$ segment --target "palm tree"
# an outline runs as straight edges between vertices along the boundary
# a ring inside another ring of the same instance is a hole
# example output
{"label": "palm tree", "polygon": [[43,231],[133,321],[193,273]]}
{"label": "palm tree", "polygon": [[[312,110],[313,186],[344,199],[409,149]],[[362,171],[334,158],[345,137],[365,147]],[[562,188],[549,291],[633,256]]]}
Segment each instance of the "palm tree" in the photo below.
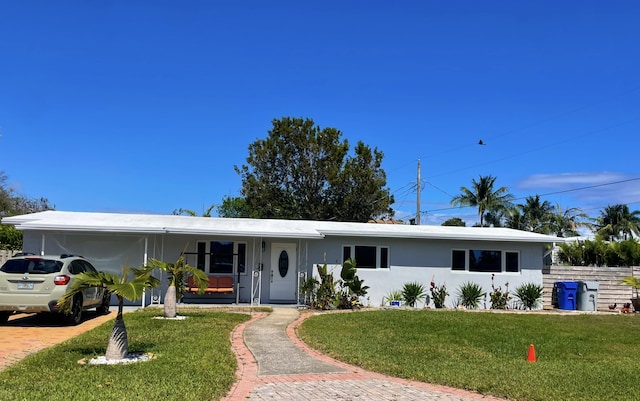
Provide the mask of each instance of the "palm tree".
{"label": "palm tree", "polygon": [[[161,282],[150,274],[150,270],[130,268],[125,265],[121,276],[108,272],[86,272],[76,275],[72,283],[65,294],[57,302],[62,311],[70,311],[71,301],[75,295],[88,288],[105,287],[107,291],[115,295],[118,300],[118,312],[109,339],[105,355],[106,360],[113,360],[124,359],[128,353],[128,340],[127,333],[123,318],[124,299],[131,301],[139,300],[144,294],[145,289],[157,287]],[[133,278],[129,279],[128,270],[133,271]]]}
{"label": "palm tree", "polygon": [[539,195],[527,197],[524,204],[518,205],[518,207],[523,213],[525,230],[538,233],[549,234],[552,229],[551,223],[553,219],[553,207],[549,201],[545,201],[541,202]]}
{"label": "palm tree", "polygon": [[164,311],[165,317],[170,318],[176,317],[177,311],[177,295],[182,293],[185,275],[192,275],[194,282],[200,289],[200,293],[203,293],[207,286],[208,282],[208,275],[203,271],[189,265],[184,262],[184,252],[175,263],[169,263],[161,261],[157,259],[149,259],[146,269],[150,270],[157,269],[168,273],[169,285],[163,301],[164,305]]}
{"label": "palm tree", "polygon": [[478,207],[478,213],[480,217],[480,226],[484,226],[484,221],[485,213],[489,212],[493,212],[493,214],[498,215],[512,206],[511,201],[513,197],[505,186],[494,190],[494,185],[496,177],[490,176],[480,176],[478,181],[472,180],[473,187],[470,189],[466,187],[461,187],[461,194],[453,198],[451,202],[452,206],[466,207],[467,206]]}
{"label": "palm tree", "polygon": [[577,207],[564,209],[558,204],[553,212],[552,233],[555,233],[559,237],[567,237],[578,236],[581,234],[577,231],[581,228],[592,229],[592,225],[589,216],[581,211],[583,210]]}
{"label": "palm tree", "polygon": [[[178,208],[180,209],[174,209],[172,213],[172,215],[183,215],[187,216],[196,217],[198,216],[196,212],[190,209]],[[211,215],[216,206],[215,204],[211,204],[203,213],[200,217],[212,217]]]}
{"label": "palm tree", "polygon": [[640,211],[635,211],[631,212],[626,204],[608,205],[601,213],[597,220],[597,225],[598,234],[614,239],[625,239],[629,236],[632,237],[640,235]]}

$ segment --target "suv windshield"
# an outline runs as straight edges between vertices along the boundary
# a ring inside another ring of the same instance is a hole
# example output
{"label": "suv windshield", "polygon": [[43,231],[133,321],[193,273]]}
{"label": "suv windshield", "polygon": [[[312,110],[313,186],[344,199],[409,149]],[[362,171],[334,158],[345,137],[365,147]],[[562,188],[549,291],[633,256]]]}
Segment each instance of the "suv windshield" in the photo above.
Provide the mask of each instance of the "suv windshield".
{"label": "suv windshield", "polygon": [[13,273],[22,274],[26,273],[39,274],[59,273],[63,265],[64,264],[60,261],[45,259],[15,259],[6,261],[4,265],[0,269],[0,271],[7,273]]}

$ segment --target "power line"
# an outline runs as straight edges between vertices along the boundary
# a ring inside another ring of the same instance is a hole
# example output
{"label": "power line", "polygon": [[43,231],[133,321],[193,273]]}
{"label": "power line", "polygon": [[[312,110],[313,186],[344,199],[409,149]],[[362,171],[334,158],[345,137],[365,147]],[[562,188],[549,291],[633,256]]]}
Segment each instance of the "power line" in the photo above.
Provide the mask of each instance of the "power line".
{"label": "power line", "polygon": [[[549,196],[584,190],[613,185],[636,181],[640,180],[640,177],[606,183],[592,185],[584,187],[575,188],[541,194],[536,194],[542,197]],[[452,207],[437,209],[430,210],[424,212],[428,213],[466,208],[473,206],[464,206],[462,207]],[[514,200],[522,200],[528,198],[528,196],[524,197],[515,198]]]}

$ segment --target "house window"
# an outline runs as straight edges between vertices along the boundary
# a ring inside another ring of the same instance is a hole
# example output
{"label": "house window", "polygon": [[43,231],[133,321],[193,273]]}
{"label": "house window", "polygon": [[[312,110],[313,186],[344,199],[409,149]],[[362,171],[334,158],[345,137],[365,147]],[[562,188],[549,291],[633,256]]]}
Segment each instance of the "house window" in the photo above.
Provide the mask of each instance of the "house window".
{"label": "house window", "polygon": [[237,246],[237,268],[239,273],[244,274],[246,273],[246,244],[244,243],[238,243]]}
{"label": "house window", "polygon": [[370,269],[389,268],[389,247],[367,246],[343,246],[343,262],[348,259],[351,258],[355,259],[357,268]]}
{"label": "house window", "polygon": [[493,273],[502,271],[502,251],[482,250],[469,250],[469,271],[474,272],[491,272]]}
{"label": "house window", "polygon": [[210,241],[210,273],[215,274],[229,274],[233,273],[233,247],[234,243],[232,242]]}
{"label": "house window", "polygon": [[205,272],[206,266],[206,243],[204,242],[198,242],[197,244],[197,248],[196,267],[201,270]]}
{"label": "house window", "polygon": [[452,259],[451,264],[452,270],[459,270],[463,271],[466,270],[466,251],[462,250],[452,250]]}
{"label": "house window", "polygon": [[485,250],[452,250],[452,259],[451,266],[452,270],[462,271],[494,273],[509,272],[520,272],[519,259],[519,252],[511,251]]}
{"label": "house window", "polygon": [[517,252],[505,252],[505,268],[506,272],[519,272],[519,253]]}
{"label": "house window", "polygon": [[345,261],[351,258],[351,248],[350,246],[346,246],[344,247],[343,248],[343,261]]}
{"label": "house window", "polygon": [[383,247],[381,248],[380,249],[380,268],[389,268],[388,252],[388,248],[384,247]]}
{"label": "house window", "polygon": [[209,243],[205,242],[198,242],[196,249],[196,267],[204,271],[209,274],[233,274],[237,273],[246,274],[246,258],[247,252],[245,243],[237,243],[230,241],[210,241]]}

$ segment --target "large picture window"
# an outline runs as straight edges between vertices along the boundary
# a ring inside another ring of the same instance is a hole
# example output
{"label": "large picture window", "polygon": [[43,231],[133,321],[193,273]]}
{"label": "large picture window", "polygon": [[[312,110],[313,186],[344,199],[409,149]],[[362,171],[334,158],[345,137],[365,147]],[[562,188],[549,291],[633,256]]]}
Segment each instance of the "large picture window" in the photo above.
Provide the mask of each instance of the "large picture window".
{"label": "large picture window", "polygon": [[351,258],[355,259],[357,268],[370,269],[389,268],[389,248],[381,246],[371,246],[350,245],[346,246],[343,246],[343,262],[348,259]]}
{"label": "large picture window", "polygon": [[494,273],[502,271],[502,251],[480,250],[469,250],[469,271],[474,272],[490,272]]}
{"label": "large picture window", "polygon": [[451,259],[451,269],[457,271],[482,272],[490,273],[513,272],[520,272],[519,256],[519,252],[513,251],[489,250],[457,250],[453,249]]}

